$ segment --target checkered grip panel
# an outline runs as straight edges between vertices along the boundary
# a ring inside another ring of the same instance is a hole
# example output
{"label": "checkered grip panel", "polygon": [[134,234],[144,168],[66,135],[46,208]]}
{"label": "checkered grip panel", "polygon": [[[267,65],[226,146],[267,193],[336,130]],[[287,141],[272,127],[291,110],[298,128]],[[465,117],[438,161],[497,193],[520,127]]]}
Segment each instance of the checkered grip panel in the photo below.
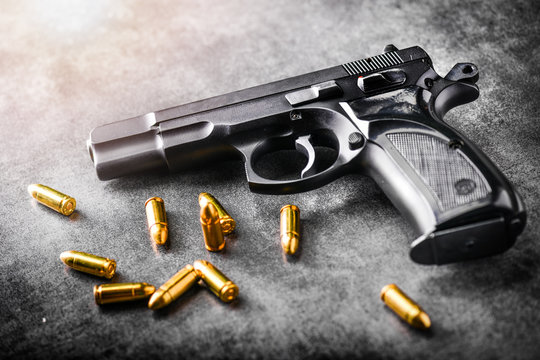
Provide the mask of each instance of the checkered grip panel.
{"label": "checkered grip panel", "polygon": [[427,134],[419,133],[390,133],[387,137],[435,195],[442,211],[449,210],[484,198],[490,194],[491,190],[486,180],[480,172],[460,150],[450,147],[447,141]]}

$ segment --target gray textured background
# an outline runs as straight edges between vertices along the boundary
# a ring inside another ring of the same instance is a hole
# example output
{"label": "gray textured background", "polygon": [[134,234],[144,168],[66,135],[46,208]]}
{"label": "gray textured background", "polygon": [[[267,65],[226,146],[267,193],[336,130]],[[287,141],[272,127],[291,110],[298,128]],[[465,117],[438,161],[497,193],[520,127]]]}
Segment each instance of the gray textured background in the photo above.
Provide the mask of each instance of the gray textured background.
{"label": "gray textured background", "polygon": [[[483,359],[538,358],[540,353],[539,186],[539,155],[540,7],[537,1],[434,2],[390,1],[365,2],[218,1],[176,2],[166,1],[3,1],[0,5],[0,183],[3,197],[0,212],[0,357],[116,357],[285,358],[452,358]],[[149,176],[102,182],[97,179],[84,143],[94,126],[187,102],[328,67],[379,53],[388,42],[401,47],[420,45],[431,55],[438,73],[445,74],[456,62],[473,62],[479,66],[481,96],[476,102],[451,111],[445,119],[476,142],[498,165],[522,195],[528,208],[529,224],[515,246],[503,255],[466,263],[436,267],[416,265],[408,257],[408,246],[414,237],[410,228],[371,180],[351,174],[321,189],[293,196],[266,196],[249,193],[241,164],[233,162],[165,177]],[[74,249],[116,258],[119,272],[114,281],[145,281],[158,286],[186,264],[200,258],[212,261],[240,286],[239,301],[227,306],[203,288],[194,289],[163,311],[152,312],[142,303],[98,307],[94,302],[91,288],[102,280],[68,269],[59,260],[60,252]],[[215,194],[238,221],[238,229],[222,255],[204,251],[198,217],[197,194],[203,190]],[[421,304],[433,319],[432,332],[414,331],[386,309],[378,298],[381,287],[394,281]],[[292,202],[302,209],[303,239],[299,258],[285,259],[279,245],[278,213],[281,205]],[[143,204],[150,195],[164,197],[170,225],[170,248],[154,249],[147,235]],[[68,219],[34,202],[25,191],[29,183],[44,183],[74,196],[78,203],[78,211]]]}

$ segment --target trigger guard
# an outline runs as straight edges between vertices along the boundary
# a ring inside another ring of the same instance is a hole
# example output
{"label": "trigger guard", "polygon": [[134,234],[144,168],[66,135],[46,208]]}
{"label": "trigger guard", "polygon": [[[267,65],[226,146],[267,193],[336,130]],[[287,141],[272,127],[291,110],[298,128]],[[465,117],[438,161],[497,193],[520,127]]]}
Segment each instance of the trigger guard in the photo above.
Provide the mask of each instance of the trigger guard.
{"label": "trigger guard", "polygon": [[[338,109],[318,108],[297,108],[302,113],[302,118],[311,119],[309,125],[309,135],[305,133],[307,124],[300,124],[296,130],[287,133],[282,136],[276,136],[253,143],[235,146],[244,157],[246,174],[250,190],[254,192],[268,194],[287,194],[304,192],[321,187],[337,179],[346,173],[358,171],[361,166],[355,161],[364,147],[356,148],[350,148],[349,139],[350,134],[358,131],[358,127],[352,122],[349,114]],[[255,163],[260,156],[273,150],[286,150],[294,148],[308,157],[308,164],[303,170],[300,178],[289,180],[275,180],[262,177],[254,169]],[[337,151],[337,157],[334,163],[323,171],[317,172],[317,162],[315,158],[315,151],[313,144],[318,146],[329,147]],[[302,135],[294,139],[295,134]]]}
{"label": "trigger guard", "polygon": [[249,187],[252,192],[264,194],[288,194],[304,192],[321,187],[335,180],[343,175],[345,170],[343,166],[339,164],[335,164],[324,171],[308,177],[291,180],[273,180],[264,178],[255,173],[251,167],[246,161],[246,173]]}
{"label": "trigger guard", "polygon": [[332,166],[321,172],[301,178],[292,180],[275,180],[265,178],[257,174],[253,168],[253,161],[258,157],[260,148],[257,144],[243,148],[241,152],[244,156],[245,160],[245,169],[249,187],[252,192],[264,194],[288,194],[304,192],[321,187],[339,178],[349,170],[342,161],[336,161]]}

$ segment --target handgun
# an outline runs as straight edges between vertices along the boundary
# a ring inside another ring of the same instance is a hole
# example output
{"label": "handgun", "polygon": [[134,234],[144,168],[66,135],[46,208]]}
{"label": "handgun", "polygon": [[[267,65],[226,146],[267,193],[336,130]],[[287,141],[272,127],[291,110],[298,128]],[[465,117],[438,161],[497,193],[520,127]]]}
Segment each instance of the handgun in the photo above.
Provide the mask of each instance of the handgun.
{"label": "handgun", "polygon": [[[443,78],[437,74],[427,53],[418,46],[400,49],[388,44],[381,54],[321,70],[100,126],[92,130],[87,145],[99,179],[104,180],[145,172],[177,172],[214,161],[240,159],[244,161],[249,188],[255,192],[267,194],[285,194],[303,192],[318,188],[346,174],[360,173],[373,179],[413,228],[417,238],[411,243],[410,256],[414,261],[423,264],[444,264],[502,253],[513,245],[525,226],[526,212],[523,202],[508,180],[487,156],[461,133],[443,121],[443,117],[451,108],[476,100],[479,95],[477,66],[471,63],[457,63]],[[257,165],[266,155],[280,151],[297,151],[308,159],[305,165],[290,180],[268,176]],[[330,157],[318,149],[330,149]]]}

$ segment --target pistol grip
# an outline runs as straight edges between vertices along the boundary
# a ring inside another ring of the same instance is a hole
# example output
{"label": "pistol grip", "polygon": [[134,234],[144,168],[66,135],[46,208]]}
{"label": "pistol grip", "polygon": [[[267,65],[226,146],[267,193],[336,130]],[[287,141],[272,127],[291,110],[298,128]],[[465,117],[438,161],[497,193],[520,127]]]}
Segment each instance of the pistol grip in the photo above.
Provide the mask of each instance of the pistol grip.
{"label": "pistol grip", "polygon": [[478,68],[472,63],[458,63],[443,79],[431,67],[419,77],[415,85],[358,99],[341,105],[349,116],[363,132],[367,139],[365,151],[361,155],[362,170],[374,179],[398,209],[413,226],[419,236],[411,245],[410,257],[416,262],[427,264],[441,264],[482,257],[500,253],[511,247],[525,226],[526,218],[525,208],[519,196],[505,177],[482,151],[460,133],[442,121],[444,114],[454,107],[476,100],[479,94],[478,88],[475,84],[478,79]]}
{"label": "pistol grip", "polygon": [[525,210],[520,198],[501,172],[495,166],[475,145],[451,128],[441,123],[437,129],[416,122],[394,119],[386,121],[378,121],[372,132],[379,130],[379,134],[370,140],[362,156],[369,165],[366,171],[378,184],[394,204],[414,227],[419,236],[411,245],[410,257],[416,262],[427,264],[441,264],[482,257],[500,253],[512,246],[525,224]]}

